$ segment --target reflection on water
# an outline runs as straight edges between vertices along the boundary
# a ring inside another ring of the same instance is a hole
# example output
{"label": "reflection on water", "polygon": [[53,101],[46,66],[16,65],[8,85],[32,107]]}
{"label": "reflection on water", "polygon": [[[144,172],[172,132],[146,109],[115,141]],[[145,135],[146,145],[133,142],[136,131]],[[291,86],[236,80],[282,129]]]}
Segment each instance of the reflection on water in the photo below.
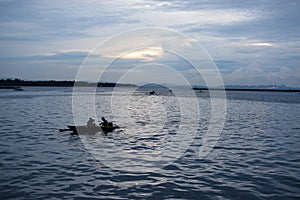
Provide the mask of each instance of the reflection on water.
{"label": "reflection on water", "polygon": [[[106,116],[125,128],[121,131],[105,136],[101,134],[86,138],[97,154],[105,159],[97,159],[86,150],[87,143],[83,144],[81,140],[58,132],[58,129],[73,123],[72,108],[72,90],[68,88],[26,88],[22,92],[9,91],[0,93],[1,125],[0,156],[0,193],[1,199],[12,198],[37,199],[59,198],[68,198],[143,199],[147,198],[158,199],[172,198],[181,199],[223,198],[232,199],[277,198],[299,198],[300,189],[300,151],[299,147],[300,139],[300,109],[299,94],[291,93],[260,93],[242,92],[228,93],[226,122],[221,136],[217,144],[207,157],[199,158],[198,153],[207,130],[210,113],[210,100],[205,92],[196,95],[200,112],[197,118],[200,124],[186,123],[181,126],[193,126],[198,130],[186,149],[179,145],[164,145],[173,140],[181,142],[177,132],[181,119],[179,107],[179,99],[172,95],[147,96],[145,91],[131,97],[128,109],[131,117],[127,122],[121,112],[117,117],[111,111],[110,96],[112,89],[100,89],[96,94],[97,116]],[[174,158],[172,154],[168,157],[161,149],[167,146],[170,153],[174,150],[183,151],[181,156],[173,162],[167,162]],[[181,99],[189,105],[190,98],[183,89]],[[156,162],[155,166],[164,166],[148,171],[140,165],[151,167]],[[195,117],[192,111],[185,116],[190,120]],[[126,88],[119,96],[127,96]],[[125,171],[126,167],[131,167],[136,170]]]}
{"label": "reflection on water", "polygon": [[[121,93],[114,96],[115,100],[112,104],[114,108],[109,118],[113,119],[114,123],[122,127],[121,131],[108,137],[93,137],[93,138],[82,136],[81,138],[86,147],[93,155],[96,158],[104,164],[112,168],[137,172],[157,170],[180,157],[190,145],[197,132],[199,117],[197,114],[197,109],[198,103],[191,98],[183,97],[177,98],[173,96],[169,97],[163,96],[151,96],[143,94],[137,95],[125,95]],[[101,117],[105,113],[109,113],[110,107],[103,106],[106,102],[110,102],[110,96],[104,97],[100,95],[96,97],[96,107],[97,115]],[[178,104],[189,105],[189,108],[181,106]],[[199,118],[203,119],[207,116],[203,115]]]}

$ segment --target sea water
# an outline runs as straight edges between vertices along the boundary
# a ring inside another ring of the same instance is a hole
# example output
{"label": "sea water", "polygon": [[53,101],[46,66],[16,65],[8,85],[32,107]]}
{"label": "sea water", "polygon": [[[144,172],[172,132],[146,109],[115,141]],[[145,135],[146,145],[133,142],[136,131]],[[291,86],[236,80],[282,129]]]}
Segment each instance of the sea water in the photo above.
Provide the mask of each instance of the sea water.
{"label": "sea water", "polygon": [[[158,95],[149,97],[147,89],[142,89],[132,94],[128,93],[129,89],[125,88],[114,95],[112,88],[98,88],[95,94],[83,91],[82,96],[88,98],[94,98],[96,114],[99,119],[104,116],[109,120],[113,119],[123,128],[107,135],[99,134],[89,137],[71,137],[66,133],[62,133],[58,130],[74,123],[74,114],[72,108],[72,88],[38,87],[24,87],[24,91],[0,90],[0,199],[48,199],[52,198],[105,199],[268,199],[300,198],[300,94],[284,92],[242,92],[234,91],[226,93],[226,114],[225,123],[217,141],[207,156],[199,156],[199,150],[203,144],[209,126],[211,113],[211,101],[208,91],[195,91],[195,96],[191,96],[183,88],[177,97],[170,91],[158,91]],[[112,95],[129,97],[128,113],[118,113],[118,109],[112,109]],[[187,106],[187,111],[183,117],[179,98],[188,105],[191,100],[197,100],[199,112],[196,117],[192,106]],[[89,115],[84,106],[91,103],[87,100],[82,102],[82,115],[84,119]],[[187,127],[185,136],[178,133],[179,126]],[[181,121],[185,119],[197,119],[197,124],[192,120]]]}

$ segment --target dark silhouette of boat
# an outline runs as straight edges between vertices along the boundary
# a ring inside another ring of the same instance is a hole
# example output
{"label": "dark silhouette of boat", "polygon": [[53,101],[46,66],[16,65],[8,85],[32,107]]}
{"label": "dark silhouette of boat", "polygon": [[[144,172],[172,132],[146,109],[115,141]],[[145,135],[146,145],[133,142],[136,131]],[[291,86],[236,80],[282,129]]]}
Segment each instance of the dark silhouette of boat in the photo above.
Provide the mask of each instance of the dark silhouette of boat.
{"label": "dark silhouette of boat", "polygon": [[155,91],[151,91],[150,90],[149,95],[155,95],[157,93]]}
{"label": "dark silhouette of boat", "polygon": [[22,91],[24,90],[20,87],[15,87],[14,90],[17,91]]}
{"label": "dark silhouette of boat", "polygon": [[60,133],[61,132],[69,131],[70,135],[90,134],[95,134],[99,132],[106,134],[112,132],[116,129],[118,129],[121,127],[117,126],[83,126],[71,126],[69,125],[67,129],[59,129]]}

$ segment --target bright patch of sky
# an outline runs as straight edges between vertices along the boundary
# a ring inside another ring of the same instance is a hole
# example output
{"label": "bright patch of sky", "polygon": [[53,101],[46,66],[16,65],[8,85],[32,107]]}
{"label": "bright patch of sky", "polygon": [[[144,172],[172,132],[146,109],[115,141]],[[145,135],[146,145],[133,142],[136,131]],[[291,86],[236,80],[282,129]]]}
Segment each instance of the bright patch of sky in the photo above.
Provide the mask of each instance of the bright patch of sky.
{"label": "bright patch of sky", "polygon": [[[45,79],[74,80],[79,67],[87,55],[94,56],[95,59],[100,57],[103,62],[94,63],[96,72],[104,69],[103,63],[113,57],[118,57],[117,66],[109,71],[110,77],[126,72],[126,67],[155,63],[166,65],[188,76],[193,77],[194,73],[188,63],[180,58],[170,54],[165,48],[169,46],[176,47],[181,51],[188,50],[189,41],[181,45],[176,39],[162,35],[158,42],[148,38],[146,33],[138,40],[139,46],[144,45],[144,49],[135,49],[132,43],[112,44],[101,51],[93,52],[97,45],[122,32],[145,27],[152,27],[167,28],[184,34],[204,48],[215,62],[223,78],[225,84],[254,85],[276,83],[291,86],[300,87],[300,24],[300,1],[266,1],[256,0],[252,1],[200,0],[181,0],[167,1],[153,0],[119,1],[115,0],[105,1],[79,1],[75,0],[65,1],[59,1],[31,0],[27,1],[5,0],[0,0],[0,78],[17,78],[39,80]],[[141,81],[145,73],[141,73],[142,67],[132,73],[137,75]],[[172,83],[177,81],[167,76],[163,79]],[[189,52],[192,56],[196,57],[198,52]],[[157,70],[157,76],[161,76],[162,71]],[[132,47],[131,51],[124,51],[128,47]],[[194,76],[194,81],[198,76]]]}

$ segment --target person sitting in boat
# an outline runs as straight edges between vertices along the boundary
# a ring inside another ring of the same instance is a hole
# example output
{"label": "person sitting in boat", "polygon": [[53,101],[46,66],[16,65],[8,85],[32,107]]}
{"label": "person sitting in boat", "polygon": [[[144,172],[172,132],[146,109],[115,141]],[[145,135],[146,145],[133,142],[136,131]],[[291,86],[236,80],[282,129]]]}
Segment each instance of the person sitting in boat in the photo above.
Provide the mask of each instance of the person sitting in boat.
{"label": "person sitting in boat", "polygon": [[102,122],[99,124],[103,127],[107,127],[109,123],[108,122],[104,117],[101,118]]}
{"label": "person sitting in boat", "polygon": [[107,128],[108,127],[109,128],[113,128],[113,122],[108,122]]}
{"label": "person sitting in boat", "polygon": [[87,121],[87,126],[90,127],[95,127],[96,126],[95,121],[93,118],[89,118],[88,123]]}

